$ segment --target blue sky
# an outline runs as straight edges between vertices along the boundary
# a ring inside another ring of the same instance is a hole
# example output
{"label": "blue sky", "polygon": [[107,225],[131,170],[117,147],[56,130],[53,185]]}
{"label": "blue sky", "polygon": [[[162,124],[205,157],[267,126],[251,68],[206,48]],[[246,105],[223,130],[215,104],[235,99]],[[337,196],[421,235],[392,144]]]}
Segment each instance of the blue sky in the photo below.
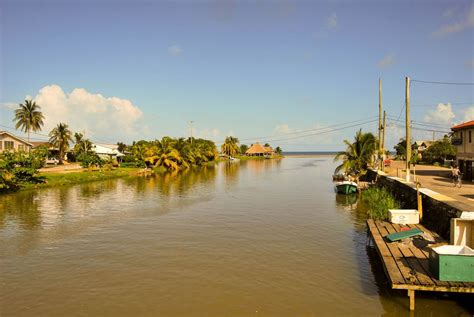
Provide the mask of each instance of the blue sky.
{"label": "blue sky", "polygon": [[[376,116],[378,107],[378,77],[383,79],[383,104],[389,115],[398,119],[404,103],[405,76],[421,80],[452,82],[474,82],[474,8],[471,1],[363,1],[359,2],[337,1],[226,1],[222,2],[198,1],[17,1],[0,0],[1,56],[0,125],[12,127],[12,109],[28,95],[36,99],[46,114],[45,135],[57,122],[67,122],[74,130],[83,131],[93,140],[110,142],[160,138],[164,135],[189,136],[193,120],[193,134],[220,142],[229,133],[247,142],[279,140],[271,143],[287,150],[337,150],[342,148],[342,139],[351,138],[358,127],[298,138],[298,132]],[[474,86],[424,84],[413,82],[411,88],[414,120],[432,125],[431,129],[444,130],[451,124],[474,118]],[[393,145],[404,131],[392,121],[387,133],[389,146]],[[416,130],[415,138],[431,138],[431,132]],[[361,125],[364,130],[375,131],[376,123]]]}

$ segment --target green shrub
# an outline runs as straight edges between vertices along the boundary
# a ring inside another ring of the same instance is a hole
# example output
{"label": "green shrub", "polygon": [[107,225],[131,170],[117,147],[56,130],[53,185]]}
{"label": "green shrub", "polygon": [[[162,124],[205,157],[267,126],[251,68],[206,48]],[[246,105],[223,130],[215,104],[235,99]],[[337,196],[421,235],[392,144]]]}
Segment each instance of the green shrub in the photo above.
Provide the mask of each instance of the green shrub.
{"label": "green shrub", "polygon": [[368,217],[372,219],[379,220],[388,220],[389,216],[388,211],[390,209],[399,209],[400,205],[388,190],[384,188],[374,187],[370,187],[370,188],[362,192],[361,196],[362,204],[366,208]]}
{"label": "green shrub", "polygon": [[95,153],[88,153],[85,152],[80,154],[75,158],[82,164],[80,165],[85,168],[97,167],[101,167],[103,166],[105,162]]}
{"label": "green shrub", "polygon": [[145,168],[146,166],[146,164],[144,162],[140,161],[136,161],[132,162],[124,162],[120,163],[120,167],[131,168]]}

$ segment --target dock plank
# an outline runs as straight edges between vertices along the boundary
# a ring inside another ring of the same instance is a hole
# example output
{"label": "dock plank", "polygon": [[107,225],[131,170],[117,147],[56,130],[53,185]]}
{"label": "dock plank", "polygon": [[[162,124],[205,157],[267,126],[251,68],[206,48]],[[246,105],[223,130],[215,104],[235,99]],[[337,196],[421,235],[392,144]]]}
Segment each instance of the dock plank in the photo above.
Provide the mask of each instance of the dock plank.
{"label": "dock plank", "polygon": [[[464,282],[449,282],[437,280],[431,273],[429,267],[429,259],[428,246],[419,247],[410,241],[387,242],[385,236],[391,233],[400,232],[403,226],[382,221],[376,221],[368,219],[367,223],[370,235],[375,242],[375,246],[384,265],[384,269],[392,284],[392,288],[397,289],[402,289],[427,291],[474,293],[474,283]],[[406,227],[413,228],[417,228],[432,236],[437,240],[430,245],[434,245],[447,243],[435,233],[428,230],[420,224],[416,225],[407,225]]]}

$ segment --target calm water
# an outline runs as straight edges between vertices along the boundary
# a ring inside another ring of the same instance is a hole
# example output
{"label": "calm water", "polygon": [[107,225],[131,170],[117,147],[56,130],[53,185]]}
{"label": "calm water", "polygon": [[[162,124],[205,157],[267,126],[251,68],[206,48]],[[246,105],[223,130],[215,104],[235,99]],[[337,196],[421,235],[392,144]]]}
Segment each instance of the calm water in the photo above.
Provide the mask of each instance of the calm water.
{"label": "calm water", "polygon": [[[334,168],[333,159],[311,157],[222,164],[214,167],[163,177],[123,179],[66,187],[24,192],[0,197],[0,316],[54,316],[77,315],[114,316],[126,315],[285,316],[339,315],[408,316],[406,292],[390,291],[374,250],[366,247],[367,240],[363,212],[354,211],[354,201],[334,194],[330,177]],[[420,292],[417,296],[417,315],[471,316],[474,310],[471,297]]]}

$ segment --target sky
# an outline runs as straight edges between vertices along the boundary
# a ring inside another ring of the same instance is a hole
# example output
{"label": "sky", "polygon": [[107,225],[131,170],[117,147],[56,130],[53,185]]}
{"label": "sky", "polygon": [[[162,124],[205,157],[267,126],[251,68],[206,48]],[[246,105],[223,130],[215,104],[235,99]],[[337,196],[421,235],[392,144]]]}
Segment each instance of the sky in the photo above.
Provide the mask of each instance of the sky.
{"label": "sky", "polygon": [[[31,139],[47,139],[48,132],[59,122],[67,122],[73,131],[84,132],[88,138],[101,143],[131,142],[142,139],[150,140],[164,136],[209,138],[220,144],[229,134],[238,137],[242,143],[267,142],[288,151],[329,151],[344,149],[343,139],[352,139],[357,130],[376,132],[378,111],[378,80],[382,79],[384,108],[388,116],[386,135],[388,147],[392,148],[404,134],[405,76],[412,78],[410,89],[414,139],[428,139],[440,137],[454,124],[474,119],[474,85],[464,85],[474,82],[474,6],[471,1],[125,1],[90,0],[52,1],[0,0],[0,129],[11,130],[14,109],[27,98],[33,98],[41,107],[46,119],[44,129]],[[423,83],[415,80],[464,84],[454,85]]]}

